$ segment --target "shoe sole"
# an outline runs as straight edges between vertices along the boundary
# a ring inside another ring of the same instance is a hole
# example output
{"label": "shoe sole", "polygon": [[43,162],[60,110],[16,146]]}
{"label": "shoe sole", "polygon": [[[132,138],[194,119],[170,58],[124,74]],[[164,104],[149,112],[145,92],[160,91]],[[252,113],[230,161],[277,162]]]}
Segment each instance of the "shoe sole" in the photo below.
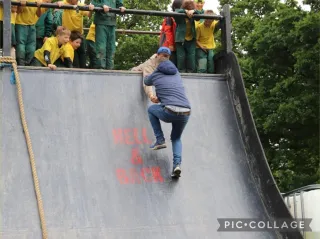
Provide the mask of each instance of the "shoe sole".
{"label": "shoe sole", "polygon": [[165,145],[160,145],[158,146],[153,147],[155,148],[150,148],[153,150],[157,150],[162,149],[168,147]]}
{"label": "shoe sole", "polygon": [[172,176],[170,177],[177,178],[181,177],[181,169],[177,169],[177,170],[173,172],[174,173],[170,175]]}

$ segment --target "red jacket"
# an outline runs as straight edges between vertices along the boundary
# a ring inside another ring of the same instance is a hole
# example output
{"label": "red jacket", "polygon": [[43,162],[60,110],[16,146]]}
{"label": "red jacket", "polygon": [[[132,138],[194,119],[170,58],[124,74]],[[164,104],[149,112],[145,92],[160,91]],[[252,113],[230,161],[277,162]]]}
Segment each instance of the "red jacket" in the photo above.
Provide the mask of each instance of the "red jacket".
{"label": "red jacket", "polygon": [[165,17],[162,24],[160,35],[160,41],[159,45],[162,46],[170,48],[171,51],[175,51],[175,39],[176,23],[173,17]]}

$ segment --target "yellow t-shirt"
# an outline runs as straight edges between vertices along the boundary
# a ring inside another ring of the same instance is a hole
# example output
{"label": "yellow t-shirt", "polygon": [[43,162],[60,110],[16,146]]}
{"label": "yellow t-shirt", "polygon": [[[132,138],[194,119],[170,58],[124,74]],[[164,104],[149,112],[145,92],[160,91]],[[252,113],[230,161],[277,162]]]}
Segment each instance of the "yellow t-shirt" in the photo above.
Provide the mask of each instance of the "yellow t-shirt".
{"label": "yellow t-shirt", "polygon": [[49,51],[50,53],[50,58],[51,64],[55,64],[53,63],[61,56],[63,51],[62,50],[63,47],[59,47],[58,42],[58,38],[56,37],[51,37],[47,39],[43,45],[42,48],[38,49],[34,54],[34,58],[35,56],[45,67],[46,65],[46,63],[44,59],[44,51]]}
{"label": "yellow t-shirt", "polygon": [[[17,13],[16,12],[14,13],[11,12],[11,24],[15,24],[16,17]],[[3,7],[4,6],[0,5],[0,21],[3,21]]]}
{"label": "yellow t-shirt", "polygon": [[64,62],[64,58],[70,58],[73,63],[74,57],[74,49],[71,44],[70,42],[66,43],[62,48],[62,53],[61,58]]}
{"label": "yellow t-shirt", "polygon": [[186,33],[185,40],[190,41],[193,39],[192,30],[191,24],[189,20],[188,19],[184,19],[186,20]]}
{"label": "yellow t-shirt", "polygon": [[95,25],[93,22],[90,26],[90,28],[86,38],[87,40],[91,40],[91,41],[95,42]]}
{"label": "yellow t-shirt", "polygon": [[[83,33],[83,16],[87,16],[89,13],[89,11],[82,11],[76,12],[78,11],[65,9],[63,10],[62,19],[62,25],[71,31],[79,31],[82,35]],[[81,3],[76,4],[79,6],[85,6],[85,4]],[[64,1],[65,4],[70,4],[65,0]]]}
{"label": "yellow t-shirt", "polygon": [[216,45],[215,46],[214,35],[214,28],[218,21],[213,21],[209,28],[204,25],[204,22],[198,25],[196,29],[197,37],[197,42],[198,40],[200,44],[207,49],[214,49]]}
{"label": "yellow t-shirt", "polygon": [[[28,7],[24,6],[23,9],[22,13],[18,13],[16,17],[16,22],[14,23],[21,25],[35,25],[38,19],[38,17],[36,14],[38,8],[34,7]],[[27,0],[27,2],[34,2],[34,0]]]}

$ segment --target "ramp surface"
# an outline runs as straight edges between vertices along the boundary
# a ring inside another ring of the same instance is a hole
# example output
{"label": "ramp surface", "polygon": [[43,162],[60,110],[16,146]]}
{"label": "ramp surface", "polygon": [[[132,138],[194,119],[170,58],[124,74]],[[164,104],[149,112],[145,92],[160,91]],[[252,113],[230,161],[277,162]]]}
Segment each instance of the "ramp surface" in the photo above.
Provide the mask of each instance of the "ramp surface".
{"label": "ramp surface", "polygon": [[[219,232],[217,218],[254,218],[267,219],[269,215],[263,204],[250,170],[230,97],[227,83],[223,76],[215,75],[202,76],[190,75],[183,78],[192,107],[192,115],[183,135],[183,154],[182,177],[177,181],[171,181],[170,174],[172,167],[172,155],[169,124],[162,124],[169,148],[158,151],[149,151],[148,146],[154,139],[146,111],[149,104],[141,88],[141,74],[111,72],[111,73],[26,70],[20,69],[26,116],[33,144],[48,230],[49,238],[66,239],[81,238],[85,239],[146,238],[160,239],[167,238],[216,238],[233,239],[237,238],[256,239],[277,238],[273,232]],[[2,73],[2,109],[1,118],[2,134],[1,189],[1,238],[30,239],[41,238],[40,226],[27,149],[20,121],[16,93],[16,86],[10,84],[9,73]]]}

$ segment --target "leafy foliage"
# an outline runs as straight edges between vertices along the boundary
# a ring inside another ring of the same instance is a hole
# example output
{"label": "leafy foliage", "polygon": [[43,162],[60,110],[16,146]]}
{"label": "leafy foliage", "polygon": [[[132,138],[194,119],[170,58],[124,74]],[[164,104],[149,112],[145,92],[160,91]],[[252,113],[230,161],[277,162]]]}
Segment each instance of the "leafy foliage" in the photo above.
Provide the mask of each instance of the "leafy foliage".
{"label": "leafy foliage", "polygon": [[[140,64],[146,60],[153,55],[156,51],[159,45],[159,35],[131,35],[117,34],[117,48],[115,58],[115,69],[120,69],[127,70],[135,66]],[[151,31],[159,31],[163,18],[155,16],[129,15],[118,17],[117,26],[118,29],[138,30]],[[153,10],[163,10],[167,11],[167,7],[171,1],[167,0],[124,0],[124,6],[128,9]]]}
{"label": "leafy foliage", "polygon": [[115,57],[115,69],[123,69],[128,70],[135,66],[140,64],[149,58],[157,51],[159,45],[158,36],[142,35],[120,35],[117,40],[118,44],[117,51]]}
{"label": "leafy foliage", "polygon": [[319,28],[320,15],[315,6],[311,12],[305,12],[292,0],[283,3],[273,0],[248,0],[235,1],[221,0],[221,3],[233,3],[232,9],[233,39],[243,73],[249,99],[260,137],[266,153],[273,174],[281,190],[290,190],[305,185],[318,182],[320,177],[319,162],[319,78],[320,26]]}

